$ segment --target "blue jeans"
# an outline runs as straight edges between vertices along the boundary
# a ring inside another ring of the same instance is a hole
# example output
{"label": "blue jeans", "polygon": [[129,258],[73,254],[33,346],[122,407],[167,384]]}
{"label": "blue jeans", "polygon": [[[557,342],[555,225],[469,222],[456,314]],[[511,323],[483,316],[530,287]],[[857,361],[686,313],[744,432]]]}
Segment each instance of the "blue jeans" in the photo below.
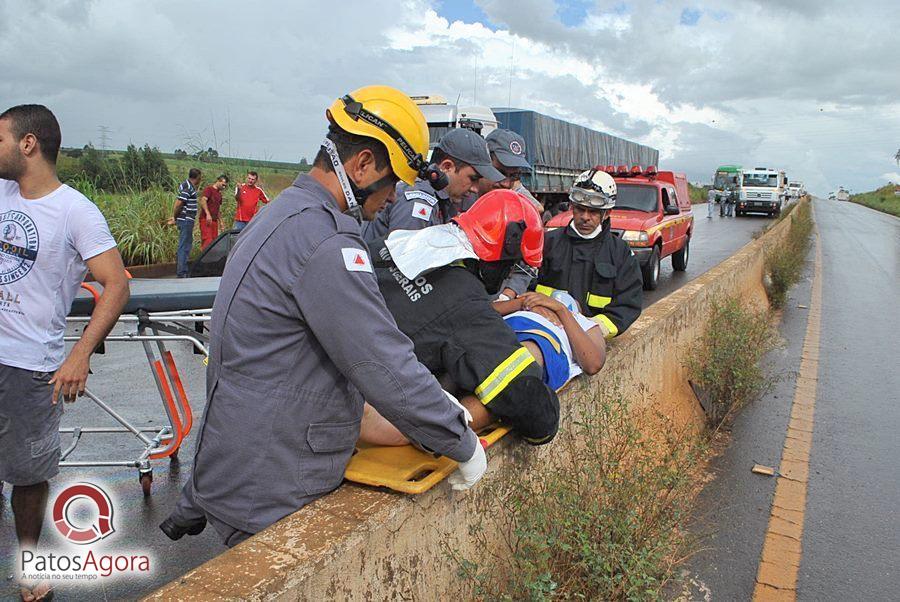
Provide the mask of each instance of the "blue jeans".
{"label": "blue jeans", "polygon": [[188,275],[188,261],[192,247],[194,222],[193,220],[179,220],[177,224],[179,231],[179,240],[177,252],[177,276],[185,279]]}
{"label": "blue jeans", "polygon": [[246,227],[249,222],[247,221],[241,221],[235,220],[233,223],[232,229],[237,231],[241,231]]}

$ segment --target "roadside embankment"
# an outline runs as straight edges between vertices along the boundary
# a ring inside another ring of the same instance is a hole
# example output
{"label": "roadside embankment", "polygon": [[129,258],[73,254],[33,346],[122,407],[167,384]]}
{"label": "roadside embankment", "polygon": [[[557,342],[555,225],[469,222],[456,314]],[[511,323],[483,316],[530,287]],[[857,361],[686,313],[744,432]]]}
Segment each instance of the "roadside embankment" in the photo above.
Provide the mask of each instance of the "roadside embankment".
{"label": "roadside embankment", "polygon": [[849,201],[880,211],[899,217],[900,217],[900,196],[896,192],[899,188],[892,184],[890,184],[874,191],[852,195]]}
{"label": "roadside embankment", "polygon": [[505,536],[500,525],[484,523],[483,509],[491,507],[491,495],[501,480],[539,479],[547,475],[563,456],[572,453],[571,437],[579,417],[591,412],[613,382],[618,394],[634,408],[652,409],[663,415],[672,430],[702,430],[706,418],[689,384],[685,354],[702,335],[714,301],[726,297],[738,297],[748,307],[761,308],[769,305],[762,281],[767,252],[788,235],[790,219],[780,222],[724,262],[648,308],[630,330],[613,342],[605,368],[596,377],[576,379],[561,395],[563,410],[560,440],[545,446],[531,448],[510,435],[489,450],[489,470],[483,482],[467,493],[453,493],[445,482],[420,496],[410,496],[349,484],[181,577],[151,595],[150,599],[387,599],[432,599],[463,595],[464,591],[458,578],[458,565],[450,556],[479,560],[504,546],[485,546],[477,542],[498,541]]}

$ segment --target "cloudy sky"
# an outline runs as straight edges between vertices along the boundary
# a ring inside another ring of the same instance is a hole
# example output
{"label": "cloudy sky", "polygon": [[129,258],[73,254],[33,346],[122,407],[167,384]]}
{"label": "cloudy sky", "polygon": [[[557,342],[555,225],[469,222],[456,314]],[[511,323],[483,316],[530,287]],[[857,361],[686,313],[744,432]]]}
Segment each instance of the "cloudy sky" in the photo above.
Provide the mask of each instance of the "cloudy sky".
{"label": "cloudy sky", "polygon": [[687,172],[692,181],[707,181],[720,163],[779,166],[820,194],[842,185],[860,192],[900,178],[894,155],[900,147],[900,11],[895,0],[844,2],[834,0],[636,1],[538,0],[313,0],[282,2],[147,0],[0,0],[0,106],[39,101],[53,108],[62,123],[65,146],[100,145],[100,126],[107,128],[110,148],[147,142],[166,151],[191,145],[214,146],[227,155],[290,161],[313,156],[324,131],[322,110],[337,96],[369,83],[388,83],[412,94],[439,94],[461,103],[530,108],[660,148],[662,167]]}

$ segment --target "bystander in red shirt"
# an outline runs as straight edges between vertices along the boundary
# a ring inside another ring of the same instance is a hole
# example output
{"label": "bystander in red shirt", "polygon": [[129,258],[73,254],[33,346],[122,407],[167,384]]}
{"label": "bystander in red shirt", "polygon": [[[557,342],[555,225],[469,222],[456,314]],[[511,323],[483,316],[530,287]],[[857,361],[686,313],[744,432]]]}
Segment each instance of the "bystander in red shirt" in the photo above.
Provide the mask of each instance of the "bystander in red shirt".
{"label": "bystander in red shirt", "polygon": [[249,222],[255,214],[260,202],[267,204],[269,200],[262,189],[256,185],[242,184],[237,187],[236,193],[237,207],[235,217],[235,221],[240,222]]}
{"label": "bystander in red shirt", "polygon": [[204,189],[202,195],[206,200],[206,206],[212,220],[206,220],[206,215],[201,209],[199,212],[199,220],[198,220],[201,236],[201,248],[205,248],[218,236],[219,230],[219,221],[222,198],[220,190],[214,185],[210,185]]}

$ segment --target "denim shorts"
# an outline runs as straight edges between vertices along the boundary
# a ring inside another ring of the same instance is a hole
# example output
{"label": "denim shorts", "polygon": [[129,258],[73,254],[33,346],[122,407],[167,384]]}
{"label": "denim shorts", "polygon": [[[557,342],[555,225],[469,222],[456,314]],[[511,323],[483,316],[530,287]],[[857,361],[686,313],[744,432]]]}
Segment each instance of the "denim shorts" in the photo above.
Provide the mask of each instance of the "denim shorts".
{"label": "denim shorts", "polygon": [[52,387],[49,383],[52,373],[21,369],[0,364],[0,480],[14,485],[27,486],[47,481],[58,473],[60,457],[60,438],[58,430],[63,409],[61,400],[55,405],[51,403]]}

